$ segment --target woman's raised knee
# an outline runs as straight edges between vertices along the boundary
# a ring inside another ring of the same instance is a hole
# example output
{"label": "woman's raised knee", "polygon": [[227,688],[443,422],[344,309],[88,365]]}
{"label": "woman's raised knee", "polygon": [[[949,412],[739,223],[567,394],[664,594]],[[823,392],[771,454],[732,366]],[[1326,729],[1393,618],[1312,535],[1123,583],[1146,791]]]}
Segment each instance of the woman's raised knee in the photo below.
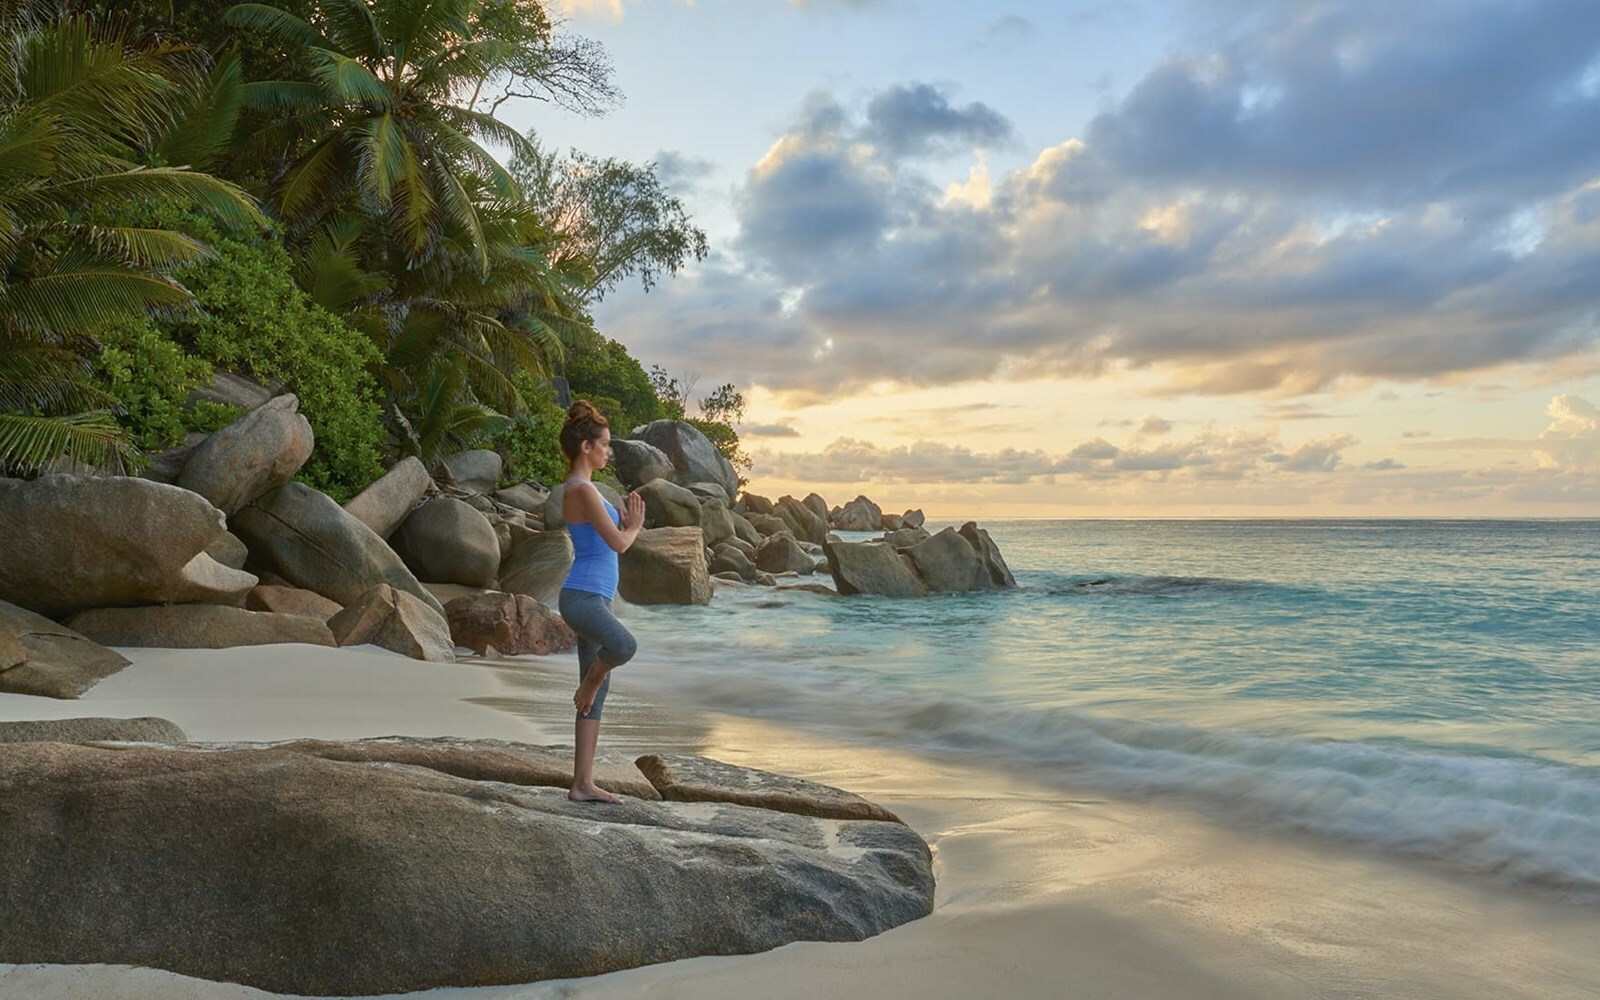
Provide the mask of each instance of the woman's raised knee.
{"label": "woman's raised knee", "polygon": [[624,632],[608,643],[603,658],[607,663],[614,667],[623,665],[633,658],[637,650],[637,642],[631,634]]}

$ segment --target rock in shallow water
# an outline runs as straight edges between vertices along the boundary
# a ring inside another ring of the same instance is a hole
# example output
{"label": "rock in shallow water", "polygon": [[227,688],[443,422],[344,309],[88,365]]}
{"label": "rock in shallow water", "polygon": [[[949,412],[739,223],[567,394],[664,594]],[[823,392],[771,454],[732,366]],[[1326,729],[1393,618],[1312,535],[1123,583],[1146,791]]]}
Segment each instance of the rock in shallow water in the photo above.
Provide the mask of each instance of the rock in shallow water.
{"label": "rock in shallow water", "polygon": [[919,597],[926,595],[927,587],[912,571],[894,547],[880,542],[849,543],[845,542],[829,542],[823,545],[837,589],[841,595],[870,594],[898,597]]}
{"label": "rock in shallow water", "polygon": [[751,953],[798,940],[859,940],[930,912],[934,888],[929,851],[917,835],[899,823],[823,820],[738,806],[629,801],[608,807],[567,802],[563,791],[473,781],[418,767],[332,761],[283,749],[210,752],[98,748],[41,743],[15,745],[0,757],[0,837],[13,861],[0,867],[0,962],[147,964],[179,973],[288,993],[355,995],[583,976],[698,955]]}

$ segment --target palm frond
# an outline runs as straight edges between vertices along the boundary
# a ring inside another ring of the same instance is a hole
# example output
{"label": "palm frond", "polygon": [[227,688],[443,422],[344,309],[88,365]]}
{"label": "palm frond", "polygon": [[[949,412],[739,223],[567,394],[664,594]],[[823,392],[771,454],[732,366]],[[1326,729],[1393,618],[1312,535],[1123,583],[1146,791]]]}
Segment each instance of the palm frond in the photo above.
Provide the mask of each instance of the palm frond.
{"label": "palm frond", "polygon": [[166,162],[203,169],[224,152],[231,144],[244,103],[244,85],[241,60],[237,52],[229,52],[220,59],[213,68],[206,85],[197,95],[188,111],[180,116],[178,124],[161,141],[156,149]]}
{"label": "palm frond", "polygon": [[341,138],[337,133],[326,137],[286,175],[277,192],[279,213],[286,221],[308,215],[312,207],[324,201],[338,174],[343,152]]}
{"label": "palm frond", "polygon": [[230,8],[224,15],[224,23],[243,32],[265,35],[292,50],[316,47],[329,48],[330,42],[305,21],[277,7],[256,3],[243,3]]}
{"label": "palm frond", "polygon": [[134,460],[134,452],[123,431],[108,411],[94,411],[62,416],[44,416],[14,413],[0,413],[0,467],[15,471],[34,472],[51,460],[63,455],[77,461],[100,466],[118,466]]}
{"label": "palm frond", "polygon": [[329,40],[337,50],[365,59],[376,60],[383,58],[386,46],[371,8],[365,0],[325,0],[318,9],[329,28]]}
{"label": "palm frond", "polygon": [[175,305],[188,301],[188,292],[175,282],[156,274],[123,269],[75,269],[9,283],[0,302],[0,320],[12,328],[47,342],[59,342],[62,337],[84,331],[93,331],[157,305]]}
{"label": "palm frond", "polygon": [[187,203],[235,228],[260,228],[268,223],[248,194],[236,185],[209,175],[175,167],[146,168],[140,167],[54,181],[37,189],[36,194],[60,200],[72,200],[85,205],[98,201],[104,203],[146,200],[162,203]]}
{"label": "palm frond", "polygon": [[344,103],[359,104],[371,107],[387,107],[392,102],[389,87],[369,69],[358,61],[333,50],[322,48],[311,48],[305,52],[310,61],[314,78],[334,100]]}
{"label": "palm frond", "polygon": [[162,271],[209,254],[206,245],[186,234],[165,229],[97,226],[76,227],[76,234],[93,248],[98,256],[110,258],[130,267],[147,268]]}
{"label": "palm frond", "polygon": [[306,81],[276,80],[246,82],[242,87],[241,98],[243,106],[249,110],[269,114],[281,114],[298,111],[312,111],[325,109],[328,103],[328,93],[319,83]]}
{"label": "palm frond", "polygon": [[78,351],[54,345],[12,342],[0,344],[0,410],[11,412],[59,413],[112,408],[117,402],[112,396],[88,380],[88,366]]}

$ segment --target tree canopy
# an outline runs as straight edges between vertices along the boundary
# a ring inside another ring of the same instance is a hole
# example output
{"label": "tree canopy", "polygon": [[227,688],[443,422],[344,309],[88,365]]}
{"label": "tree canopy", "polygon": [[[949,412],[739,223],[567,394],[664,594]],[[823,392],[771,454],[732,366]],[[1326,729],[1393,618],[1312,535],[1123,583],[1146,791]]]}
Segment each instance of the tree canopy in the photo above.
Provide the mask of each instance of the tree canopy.
{"label": "tree canopy", "polygon": [[[360,489],[384,462],[409,452],[429,463],[460,447],[496,447],[528,475],[548,465],[559,416],[551,380],[559,373],[626,429],[665,416],[683,418],[693,385],[672,378],[657,384],[624,345],[597,331],[590,309],[627,280],[647,289],[706,256],[707,240],[654,167],[575,151],[555,155],[496,116],[509,100],[534,100],[560,113],[601,114],[621,99],[604,49],[563,29],[539,0],[291,0],[238,4],[216,0],[21,0],[0,6],[0,264],[0,466],[27,474],[57,456],[120,466],[227,416],[192,399],[214,369],[248,375],[300,394],[319,444],[302,477],[338,496]],[[706,416],[732,433],[739,416],[723,386]]]}

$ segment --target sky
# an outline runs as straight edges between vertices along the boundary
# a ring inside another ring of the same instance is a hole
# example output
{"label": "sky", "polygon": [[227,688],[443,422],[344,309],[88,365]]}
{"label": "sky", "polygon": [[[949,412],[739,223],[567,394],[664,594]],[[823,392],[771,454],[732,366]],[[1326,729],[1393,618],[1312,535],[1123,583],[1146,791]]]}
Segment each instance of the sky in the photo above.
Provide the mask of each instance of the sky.
{"label": "sky", "polygon": [[733,381],[749,399],[740,440],[755,460],[749,489],[773,497],[817,491],[832,505],[864,493],[890,511],[919,506],[931,516],[1600,517],[1600,5],[1590,0],[1075,0],[984,3],[908,0],[562,0],[563,29],[604,45],[625,101],[593,119],[527,101],[500,114],[548,146],[650,163],[711,239],[710,256],[650,289],[618,288],[595,308],[596,323],[643,362],[695,380],[700,393]]}

